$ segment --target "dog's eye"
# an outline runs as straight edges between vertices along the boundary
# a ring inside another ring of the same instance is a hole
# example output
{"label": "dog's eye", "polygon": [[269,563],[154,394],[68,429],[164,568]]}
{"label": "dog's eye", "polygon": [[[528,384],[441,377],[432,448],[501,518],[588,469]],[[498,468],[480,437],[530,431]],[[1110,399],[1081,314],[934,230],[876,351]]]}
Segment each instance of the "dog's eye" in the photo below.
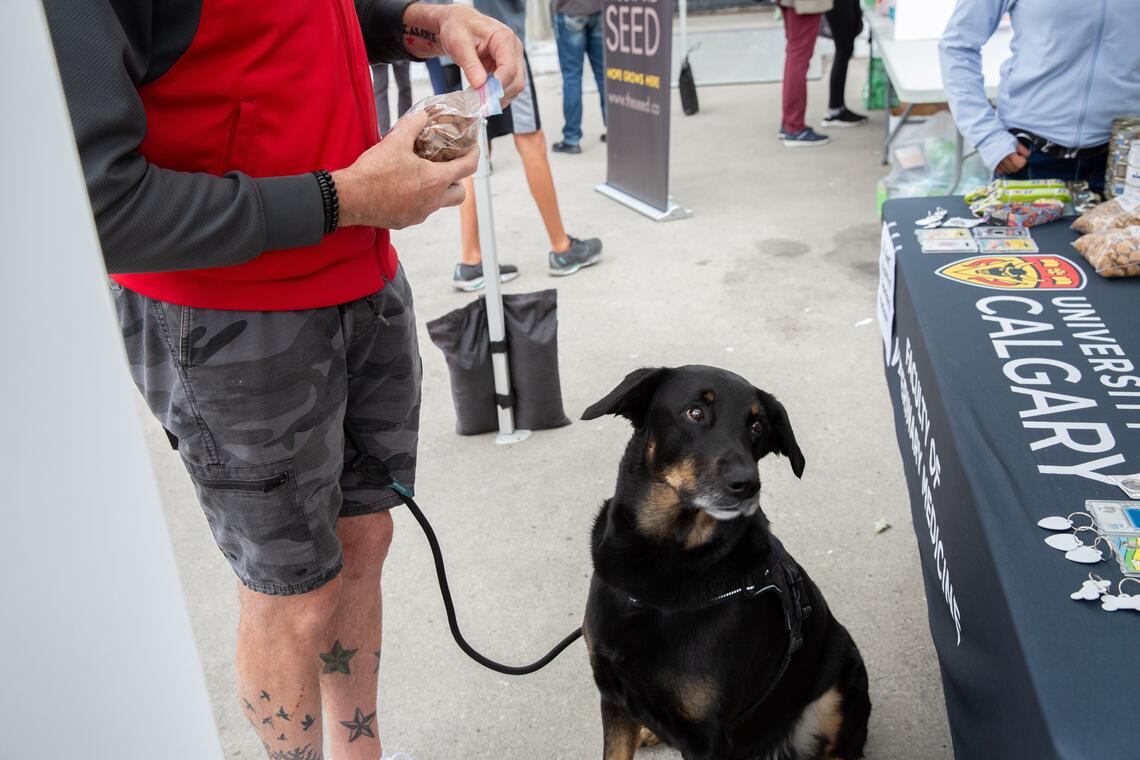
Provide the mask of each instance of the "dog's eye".
{"label": "dog's eye", "polygon": [[756,420],[751,423],[750,430],[753,435],[760,435],[763,431],[763,427],[760,421]]}
{"label": "dog's eye", "polygon": [[686,414],[689,419],[695,422],[703,422],[705,419],[705,412],[700,406],[691,406],[686,410]]}

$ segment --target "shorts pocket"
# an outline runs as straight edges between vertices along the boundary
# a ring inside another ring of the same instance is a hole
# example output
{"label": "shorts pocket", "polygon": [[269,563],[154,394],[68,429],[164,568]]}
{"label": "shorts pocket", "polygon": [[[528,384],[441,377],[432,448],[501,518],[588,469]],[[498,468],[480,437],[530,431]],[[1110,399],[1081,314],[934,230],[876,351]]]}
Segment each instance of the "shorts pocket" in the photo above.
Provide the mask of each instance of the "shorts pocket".
{"label": "shorts pocket", "polygon": [[298,486],[292,457],[270,463],[255,465],[202,465],[183,461],[194,482],[200,503],[220,549],[242,581],[255,590],[267,593],[292,593],[291,588],[321,573],[313,538]]}

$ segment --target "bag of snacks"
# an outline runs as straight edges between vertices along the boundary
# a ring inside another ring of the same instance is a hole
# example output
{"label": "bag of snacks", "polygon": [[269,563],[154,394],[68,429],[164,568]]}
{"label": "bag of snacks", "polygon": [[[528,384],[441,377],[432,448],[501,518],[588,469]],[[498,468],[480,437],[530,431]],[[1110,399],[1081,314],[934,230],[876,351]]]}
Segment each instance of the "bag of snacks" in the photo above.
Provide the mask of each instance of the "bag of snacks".
{"label": "bag of snacks", "polygon": [[414,150],[417,155],[431,161],[440,162],[452,160],[464,154],[477,144],[482,118],[502,113],[501,99],[503,94],[501,83],[490,76],[482,87],[432,96],[419,101],[410,109],[410,113],[425,111],[429,120],[415,140]]}
{"label": "bag of snacks", "polygon": [[1103,277],[1131,277],[1140,276],[1140,225],[1136,225],[1083,235],[1072,244]]}
{"label": "bag of snacks", "polygon": [[1071,226],[1073,230],[1084,233],[1092,233],[1127,227],[1140,224],[1140,196],[1127,193],[1094,207],[1080,216]]}
{"label": "bag of snacks", "polygon": [[1045,199],[1028,202],[1007,202],[999,205],[987,207],[981,215],[991,223],[1012,227],[1030,227],[1052,222],[1060,218],[1064,212],[1064,203],[1058,200]]}

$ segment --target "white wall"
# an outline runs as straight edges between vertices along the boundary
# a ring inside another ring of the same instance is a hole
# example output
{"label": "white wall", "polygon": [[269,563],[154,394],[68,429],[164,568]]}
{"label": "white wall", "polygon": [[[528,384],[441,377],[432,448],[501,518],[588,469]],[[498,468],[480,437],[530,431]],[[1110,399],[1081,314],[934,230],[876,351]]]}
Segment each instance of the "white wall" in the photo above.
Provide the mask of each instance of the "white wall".
{"label": "white wall", "polygon": [[59,760],[83,758],[211,760],[222,756],[141,431],[86,194],[39,0],[1,0],[0,5],[0,162],[6,172],[0,191],[0,392],[3,406],[3,445],[0,461],[0,536],[0,650],[3,654],[0,724],[4,726],[0,757],[15,760]]}

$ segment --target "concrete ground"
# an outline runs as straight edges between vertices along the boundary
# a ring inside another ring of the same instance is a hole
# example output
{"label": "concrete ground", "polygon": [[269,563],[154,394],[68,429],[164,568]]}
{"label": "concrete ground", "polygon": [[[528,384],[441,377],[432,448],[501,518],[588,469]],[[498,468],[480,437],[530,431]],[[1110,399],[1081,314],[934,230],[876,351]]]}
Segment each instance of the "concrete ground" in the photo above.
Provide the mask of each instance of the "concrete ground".
{"label": "concrete ground", "polygon": [[[695,212],[689,220],[657,225],[592,191],[606,173],[600,121],[594,102],[587,103],[583,155],[550,157],[570,234],[604,239],[604,262],[567,279],[546,276],[546,239],[512,144],[500,139],[494,151],[494,199],[501,259],[522,267],[508,293],[558,287],[561,375],[566,411],[573,419],[636,366],[708,363],[735,370],[785,402],[808,464],[801,482],[780,458],[762,461],[766,510],[775,531],[810,573],[864,652],[874,701],[868,756],[876,760],[935,760],[952,757],[936,658],[930,642],[915,543],[882,371],[879,331],[872,322],[878,245],[873,189],[882,137],[881,115],[868,128],[835,131],[833,144],[818,149],[786,150],[775,140],[781,87],[774,85],[702,88],[700,115],[684,117],[674,96],[672,192]],[[579,422],[511,447],[495,446],[491,436],[457,437],[444,360],[421,329],[425,374],[418,496],[440,535],[463,628],[474,645],[494,658],[519,663],[533,660],[580,623],[590,572],[587,532],[600,503],[611,492],[628,425],[616,419]],[[386,752],[407,751],[415,760],[504,759],[578,760],[600,756],[601,736],[596,695],[581,642],[538,675],[513,679],[484,670],[463,656],[449,638],[426,541],[402,508],[384,582],[385,634],[379,722]],[[235,580],[213,542],[179,461],[149,418],[147,424],[194,629],[227,757],[263,757],[234,692]],[[458,214],[450,210],[394,237],[416,292],[421,323],[467,303],[472,296],[451,291],[448,281],[458,254]],[[549,143],[557,139],[561,122],[558,78],[543,78],[538,89]],[[827,90],[823,81],[811,83],[809,118],[817,123]],[[856,61],[849,77],[849,103],[856,103],[865,67]],[[880,518],[894,527],[878,535],[872,527]],[[657,749],[643,754],[663,760],[677,755]]]}

